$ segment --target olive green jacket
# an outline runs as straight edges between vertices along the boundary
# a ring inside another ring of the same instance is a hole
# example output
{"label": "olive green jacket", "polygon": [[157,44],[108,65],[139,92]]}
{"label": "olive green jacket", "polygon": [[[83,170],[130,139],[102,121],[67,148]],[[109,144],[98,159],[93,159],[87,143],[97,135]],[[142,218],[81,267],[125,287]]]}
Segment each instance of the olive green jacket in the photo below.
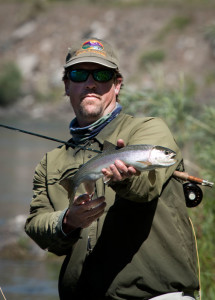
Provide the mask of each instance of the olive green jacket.
{"label": "olive green jacket", "polygon": [[[182,183],[171,176],[175,168],[183,170],[182,156],[169,130],[163,121],[157,118],[137,118],[121,113],[102,130],[87,146],[100,151],[105,140],[115,144],[119,138],[124,140],[126,145],[135,144],[152,144],[168,147],[176,152],[176,164],[168,168],[163,168],[148,172],[142,172],[140,176],[136,176],[110,186],[105,185],[101,179],[96,182],[96,196],[105,195],[107,206],[104,214],[88,228],[76,230],[67,236],[61,231],[62,219],[69,202],[67,193],[59,182],[67,170],[71,170],[71,175],[77,171],[80,166],[97,154],[86,150],[62,146],[46,154],[42,161],[36,168],[34,180],[34,195],[31,203],[30,214],[26,222],[25,230],[30,237],[42,248],[59,255],[67,255],[61,270],[59,282],[60,297],[64,300],[69,299],[119,299],[145,299],[168,292],[183,291],[193,291],[198,288],[198,280],[196,274],[196,255],[194,238],[185,203]],[[77,194],[83,193],[84,189],[80,185]]]}

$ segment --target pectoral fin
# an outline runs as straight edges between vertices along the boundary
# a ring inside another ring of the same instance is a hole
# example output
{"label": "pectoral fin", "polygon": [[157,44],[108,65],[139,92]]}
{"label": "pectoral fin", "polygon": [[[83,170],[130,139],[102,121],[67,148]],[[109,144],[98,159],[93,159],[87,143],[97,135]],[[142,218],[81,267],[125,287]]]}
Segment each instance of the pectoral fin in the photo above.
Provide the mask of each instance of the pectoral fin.
{"label": "pectoral fin", "polygon": [[137,162],[145,165],[148,166],[152,165],[152,163],[148,161],[137,161]]}
{"label": "pectoral fin", "polygon": [[105,176],[104,175],[103,180],[104,184],[108,184],[108,183],[111,179],[111,177]]}
{"label": "pectoral fin", "polygon": [[113,175],[112,170],[111,172],[110,168],[106,168],[106,173],[103,177],[103,180],[104,184],[108,184],[108,183],[111,179]]}
{"label": "pectoral fin", "polygon": [[84,182],[84,186],[86,190],[86,191],[89,195],[93,194],[95,190],[95,181],[86,181]]}

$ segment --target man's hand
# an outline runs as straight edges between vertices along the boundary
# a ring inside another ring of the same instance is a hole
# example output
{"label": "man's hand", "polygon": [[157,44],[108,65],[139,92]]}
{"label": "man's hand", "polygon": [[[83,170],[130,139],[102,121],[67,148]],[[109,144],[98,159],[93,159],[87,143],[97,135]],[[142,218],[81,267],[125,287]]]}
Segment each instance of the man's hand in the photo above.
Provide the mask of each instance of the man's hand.
{"label": "man's hand", "polygon": [[[102,169],[102,172],[106,178],[110,178],[110,181],[113,182],[121,181],[134,175],[139,176],[140,174],[140,172],[133,167],[132,166],[128,166],[123,162],[120,160],[116,160],[114,164],[112,164],[107,168]],[[117,147],[121,148],[125,146],[124,140],[120,139],[117,142]]]}
{"label": "man's hand", "polygon": [[101,216],[104,212],[105,206],[106,206],[105,199],[103,196],[93,200],[92,201],[90,195],[86,194],[84,194],[75,198],[73,205],[67,211],[64,217],[62,228],[64,232],[66,234],[78,228],[84,228],[88,227],[91,223]]}

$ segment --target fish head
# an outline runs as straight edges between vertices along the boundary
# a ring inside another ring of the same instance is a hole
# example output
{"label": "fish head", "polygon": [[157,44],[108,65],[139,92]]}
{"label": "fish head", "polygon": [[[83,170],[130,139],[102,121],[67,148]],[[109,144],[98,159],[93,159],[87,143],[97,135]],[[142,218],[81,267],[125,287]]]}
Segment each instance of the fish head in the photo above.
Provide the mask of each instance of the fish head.
{"label": "fish head", "polygon": [[167,167],[173,165],[176,161],[174,158],[176,154],[173,150],[160,146],[154,146],[151,151],[150,154],[149,160],[152,165],[157,165],[161,167]]}

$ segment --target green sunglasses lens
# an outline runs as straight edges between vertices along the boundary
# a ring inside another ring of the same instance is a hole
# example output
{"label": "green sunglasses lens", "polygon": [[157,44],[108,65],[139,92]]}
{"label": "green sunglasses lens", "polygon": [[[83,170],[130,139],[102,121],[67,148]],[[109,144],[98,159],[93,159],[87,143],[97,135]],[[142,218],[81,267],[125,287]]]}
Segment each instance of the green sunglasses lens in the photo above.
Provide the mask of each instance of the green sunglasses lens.
{"label": "green sunglasses lens", "polygon": [[69,73],[69,77],[72,81],[77,82],[82,82],[86,81],[89,75],[89,72],[85,70],[71,70]]}
{"label": "green sunglasses lens", "polygon": [[73,70],[69,71],[68,76],[71,81],[76,82],[82,82],[86,81],[90,73],[93,77],[95,81],[102,82],[107,82],[112,79],[114,75],[114,71],[106,69],[104,70],[95,70],[89,71],[91,70],[76,69],[78,70]]}
{"label": "green sunglasses lens", "polygon": [[103,82],[107,82],[113,78],[114,72],[111,70],[95,70],[93,74],[93,76],[96,81]]}

